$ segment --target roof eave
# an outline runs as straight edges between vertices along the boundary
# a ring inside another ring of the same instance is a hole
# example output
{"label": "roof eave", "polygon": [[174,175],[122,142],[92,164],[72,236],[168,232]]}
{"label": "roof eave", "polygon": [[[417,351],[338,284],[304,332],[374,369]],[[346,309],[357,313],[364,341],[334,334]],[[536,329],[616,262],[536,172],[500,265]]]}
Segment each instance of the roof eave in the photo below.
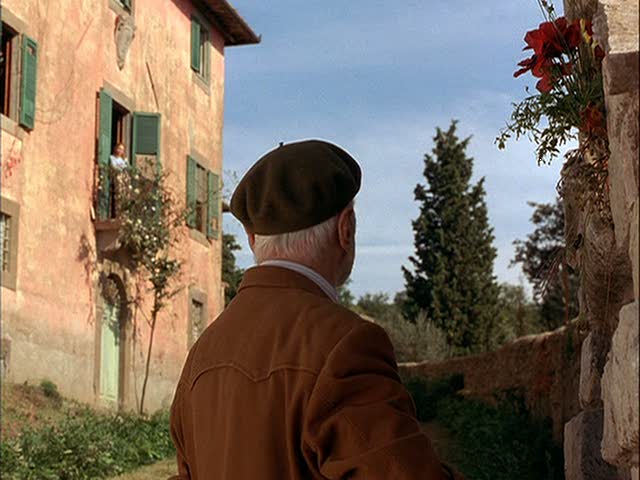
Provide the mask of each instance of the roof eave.
{"label": "roof eave", "polygon": [[227,0],[195,0],[195,3],[202,6],[208,18],[221,33],[225,40],[225,46],[234,46],[256,44],[260,43],[261,37],[257,35],[244,19]]}

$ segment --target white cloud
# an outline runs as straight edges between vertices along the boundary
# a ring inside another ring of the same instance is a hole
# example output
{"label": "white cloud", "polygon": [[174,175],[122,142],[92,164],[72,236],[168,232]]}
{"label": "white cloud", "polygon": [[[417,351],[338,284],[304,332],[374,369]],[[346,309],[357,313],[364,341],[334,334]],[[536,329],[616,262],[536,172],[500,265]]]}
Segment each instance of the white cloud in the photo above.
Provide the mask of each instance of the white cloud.
{"label": "white cloud", "polygon": [[[302,7],[294,1],[263,2],[233,1],[236,7],[264,37],[261,46],[231,50],[227,60],[229,82],[225,110],[224,155],[225,168],[242,175],[258,157],[281,142],[304,138],[325,138],[345,146],[361,163],[364,172],[362,190],[357,201],[359,250],[351,288],[357,294],[372,291],[394,292],[402,288],[403,281],[400,269],[414,249],[411,221],[419,212],[412,195],[416,182],[423,182],[423,154],[430,151],[436,126],[447,128],[452,117],[459,120],[459,136],[473,135],[468,152],[475,160],[475,178],[484,176],[490,220],[494,228],[498,255],[494,269],[500,280],[519,284],[520,269],[507,267],[513,255],[512,240],[524,237],[530,230],[528,201],[553,201],[561,162],[541,167],[536,165],[533,145],[527,141],[511,142],[503,153],[492,143],[510,113],[510,103],[522,97],[523,80],[513,81],[511,75],[519,58],[524,32],[540,22],[534,1],[515,2],[462,0],[335,2],[308,2]],[[238,259],[243,267],[253,263],[241,227],[232,217],[225,216],[224,227],[237,235],[244,248]]]}

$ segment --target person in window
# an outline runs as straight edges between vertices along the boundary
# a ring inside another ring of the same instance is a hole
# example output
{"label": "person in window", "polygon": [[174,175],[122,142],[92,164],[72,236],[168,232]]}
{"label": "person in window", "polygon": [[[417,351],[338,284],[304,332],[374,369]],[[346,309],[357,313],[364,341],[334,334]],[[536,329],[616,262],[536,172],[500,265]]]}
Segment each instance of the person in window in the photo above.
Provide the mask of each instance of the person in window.
{"label": "person in window", "polygon": [[121,171],[130,165],[126,157],[126,146],[122,143],[118,143],[114,148],[113,154],[110,157],[110,163],[111,167],[119,171]]}
{"label": "person in window", "polygon": [[129,163],[126,157],[126,146],[122,143],[118,143],[114,148],[113,153],[110,157],[111,176],[112,180],[111,184],[112,194],[112,217],[116,218],[121,210],[120,203],[127,184],[127,179],[124,171],[129,167]]}

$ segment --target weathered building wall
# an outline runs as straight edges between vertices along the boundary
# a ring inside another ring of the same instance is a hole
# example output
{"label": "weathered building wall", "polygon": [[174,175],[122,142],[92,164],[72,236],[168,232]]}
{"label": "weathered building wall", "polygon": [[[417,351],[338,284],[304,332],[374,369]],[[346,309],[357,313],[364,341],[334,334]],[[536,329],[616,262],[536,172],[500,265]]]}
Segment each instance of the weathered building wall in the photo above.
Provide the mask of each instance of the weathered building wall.
{"label": "weathered building wall", "polygon": [[579,411],[578,399],[581,338],[575,323],[551,332],[523,337],[505,345],[496,351],[477,355],[456,358],[439,362],[402,363],[398,366],[403,377],[441,378],[456,374],[464,375],[464,393],[489,401],[494,401],[497,395],[512,392],[522,395],[529,410],[538,418],[552,420],[555,441],[561,443],[565,423]]}
{"label": "weathered building wall", "polygon": [[565,10],[570,18],[584,18],[593,19],[595,37],[606,53],[603,63],[603,76],[610,155],[608,163],[608,189],[612,222],[597,217],[587,204],[575,202],[571,195],[565,199],[567,224],[572,226],[567,232],[567,246],[580,234],[583,242],[571,253],[582,276],[581,313],[590,332],[583,345],[579,396],[582,412],[567,424],[565,430],[565,467],[567,480],[638,478],[639,379],[638,302],[639,298],[638,257],[638,236],[639,142],[638,119],[639,113],[638,0],[565,0]]}
{"label": "weathered building wall", "polygon": [[[135,32],[122,69],[117,64],[115,33],[119,11],[112,0],[60,0],[52,3],[32,0],[3,0],[2,16],[16,21],[27,34],[38,42],[38,72],[35,128],[29,132],[2,116],[2,197],[19,205],[19,239],[17,251],[17,279],[15,288],[2,287],[2,330],[7,380],[19,382],[49,379],[56,383],[63,395],[92,403],[99,403],[100,286],[98,280],[101,272],[118,274],[124,281],[129,300],[134,288],[126,268],[105,258],[99,251],[91,211],[93,203],[96,156],[97,94],[104,86],[132,111],[161,113],[161,164],[170,174],[170,186],[183,201],[186,182],[186,156],[196,152],[210,171],[222,172],[222,143],[225,40],[219,31],[211,27],[209,86],[198,80],[190,67],[191,16],[195,8],[189,0],[133,0]],[[151,410],[168,405],[187,350],[189,288],[185,288],[161,315],[156,332],[146,406]],[[206,293],[209,322],[222,310],[224,299],[221,284],[221,241],[195,238],[185,227],[177,254],[185,261],[182,283]],[[149,329],[144,318],[149,316],[149,305],[127,312],[125,395],[121,402],[125,408],[135,408],[139,394]]]}

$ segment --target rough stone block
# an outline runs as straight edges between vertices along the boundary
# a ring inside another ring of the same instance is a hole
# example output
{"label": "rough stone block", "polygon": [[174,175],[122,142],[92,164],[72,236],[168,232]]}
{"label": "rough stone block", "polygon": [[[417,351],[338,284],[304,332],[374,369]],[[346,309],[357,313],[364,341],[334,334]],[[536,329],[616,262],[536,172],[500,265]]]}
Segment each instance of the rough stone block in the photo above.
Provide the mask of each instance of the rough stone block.
{"label": "rough stone block", "polygon": [[640,200],[637,200],[634,204],[631,217],[630,230],[629,255],[631,259],[634,290],[634,297],[636,301],[640,301],[640,221]]}
{"label": "rough stone block", "polygon": [[607,116],[607,125],[609,136],[610,157],[608,165],[609,177],[609,192],[612,216],[615,226],[615,235],[618,246],[625,248],[629,237],[631,216],[634,203],[638,201],[638,166],[639,144],[639,90],[632,92],[606,96]]}
{"label": "rough stone block", "polygon": [[580,404],[583,409],[598,407],[602,405],[601,392],[601,379],[603,372],[610,343],[603,335],[592,331],[584,340],[581,351],[581,358],[580,377],[579,398]]}
{"label": "rough stone block", "polygon": [[631,479],[634,480],[640,480],[640,469],[637,467],[635,467],[631,469]]}
{"label": "rough stone block", "polygon": [[625,0],[599,0],[597,10],[593,20],[595,37],[603,46],[606,53],[624,53],[638,51],[640,46],[638,34],[638,22],[639,6],[638,2]]}
{"label": "rough stone block", "polygon": [[613,337],[608,360],[605,366],[601,384],[604,413],[602,448],[602,457],[611,463],[622,466],[638,465],[640,407],[639,350],[639,302],[634,302],[623,307],[620,312],[618,326]]}
{"label": "rough stone block", "polygon": [[578,18],[592,18],[596,12],[598,4],[597,0],[564,0],[564,13],[566,17],[572,20]]}
{"label": "rough stone block", "polygon": [[616,469],[602,458],[600,450],[600,440],[602,435],[603,409],[583,411],[565,425],[564,444],[565,468],[565,480],[618,480],[618,474]]}

